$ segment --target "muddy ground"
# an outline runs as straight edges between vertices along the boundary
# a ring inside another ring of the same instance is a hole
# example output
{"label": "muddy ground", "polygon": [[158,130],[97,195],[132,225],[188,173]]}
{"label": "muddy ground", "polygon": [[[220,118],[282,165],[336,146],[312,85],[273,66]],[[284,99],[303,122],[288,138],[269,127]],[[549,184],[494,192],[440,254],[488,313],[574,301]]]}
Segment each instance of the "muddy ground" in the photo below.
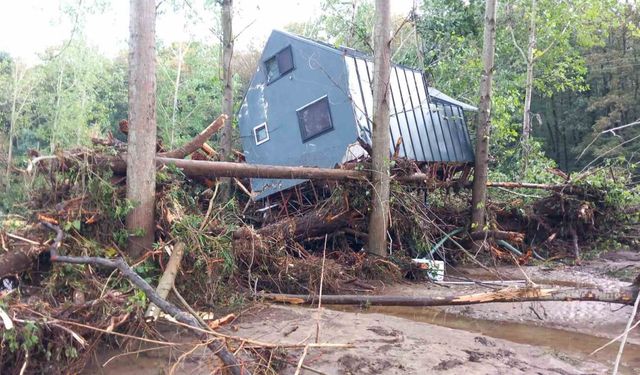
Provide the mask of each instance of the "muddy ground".
{"label": "muddy ground", "polygon": [[[322,310],[293,306],[256,304],[223,331],[231,334],[265,342],[296,344],[314,343],[318,331],[320,343],[353,345],[348,348],[309,348],[303,364],[309,368],[301,374],[323,373],[328,374],[423,374],[427,373],[460,374],[602,374],[609,373],[619,346],[613,345],[593,356],[588,354],[624,330],[631,308],[596,302],[537,302],[533,303],[499,303],[441,308],[373,307],[339,307],[325,306]],[[607,258],[584,263],[580,266],[500,267],[499,273],[476,268],[460,268],[448,270],[447,280],[459,282],[467,279],[520,281],[525,279],[523,271],[531,281],[543,285],[595,287],[606,289],[624,285],[640,272],[640,255],[633,253],[610,253]],[[189,346],[168,350],[154,350],[117,358],[101,369],[94,365],[86,373],[129,375],[168,374],[178,358]],[[396,284],[380,288],[381,294],[423,295],[462,294],[487,291],[487,287],[474,284],[437,284],[421,282]],[[209,374],[218,364],[205,349],[199,348],[174,367],[175,373]],[[622,374],[640,373],[640,334],[637,329],[630,334],[623,361]],[[269,353],[269,358],[279,365],[278,373],[293,374],[303,349],[291,349],[286,352]],[[166,333],[166,338],[190,341],[185,332],[171,328]],[[121,352],[101,350],[96,357],[95,363],[101,363]]]}

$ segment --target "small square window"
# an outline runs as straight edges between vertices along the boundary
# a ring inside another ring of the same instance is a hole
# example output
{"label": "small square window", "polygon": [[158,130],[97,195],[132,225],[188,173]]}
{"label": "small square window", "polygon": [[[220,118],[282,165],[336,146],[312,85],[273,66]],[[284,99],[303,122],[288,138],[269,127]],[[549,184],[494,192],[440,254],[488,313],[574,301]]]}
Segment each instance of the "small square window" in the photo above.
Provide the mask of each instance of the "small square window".
{"label": "small square window", "polygon": [[298,120],[303,142],[305,142],[333,129],[329,103],[327,95],[309,104],[297,110]]}
{"label": "small square window", "polygon": [[269,140],[269,134],[267,126],[267,123],[265,122],[253,128],[255,143],[256,141],[256,145],[259,145]]}
{"label": "small square window", "polygon": [[291,46],[287,46],[287,47],[277,53],[265,61],[266,75],[267,79],[267,83],[271,83],[294,69],[293,58],[291,48]]}

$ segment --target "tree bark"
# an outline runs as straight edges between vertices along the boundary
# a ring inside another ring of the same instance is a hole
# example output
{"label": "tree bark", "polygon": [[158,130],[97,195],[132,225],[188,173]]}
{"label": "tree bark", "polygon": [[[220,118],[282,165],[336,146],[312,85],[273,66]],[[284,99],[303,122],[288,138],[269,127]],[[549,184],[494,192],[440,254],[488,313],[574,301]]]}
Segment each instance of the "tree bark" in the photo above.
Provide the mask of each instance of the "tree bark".
{"label": "tree bark", "polygon": [[177,56],[177,62],[176,77],[174,83],[174,92],[173,96],[172,117],[171,121],[170,144],[169,148],[173,148],[175,143],[175,131],[177,123],[178,107],[178,99],[183,65],[185,56],[189,47],[188,43],[185,48],[184,43],[180,42],[178,47]]}
{"label": "tree bark", "polygon": [[[221,0],[222,9],[221,16],[222,29],[223,33],[222,40],[223,44],[222,59],[223,97],[222,111],[229,116],[225,123],[221,140],[222,156],[222,161],[228,161],[232,156],[233,118],[233,74],[231,62],[232,62],[234,40],[232,31],[233,9],[233,0]],[[220,196],[222,200],[228,200],[231,190],[231,178],[222,178]]]}
{"label": "tree bark", "polygon": [[388,255],[387,242],[387,232],[389,220],[390,162],[389,146],[390,142],[389,127],[389,107],[390,51],[390,0],[376,0],[375,8],[376,18],[374,40],[373,111],[372,150],[372,206],[369,224],[368,251],[379,256],[384,256]]}
{"label": "tree bark", "polygon": [[485,10],[485,23],[483,49],[483,72],[481,77],[480,94],[479,115],[476,136],[476,149],[474,175],[472,198],[472,221],[471,228],[472,232],[477,231],[483,231],[485,224],[485,211],[487,187],[487,180],[489,153],[489,135],[491,124],[491,93],[494,64],[496,29],[496,6],[497,0],[487,0]]}
{"label": "tree bark", "polygon": [[[333,217],[316,212],[312,212],[302,216],[286,219],[259,229],[255,233],[265,238],[281,236],[286,233],[288,237],[296,241],[301,241],[310,238],[322,236],[326,234],[334,233],[340,229],[351,226],[352,213],[346,213]],[[241,227],[233,233],[233,238],[237,240],[246,238],[251,235],[249,230],[245,227]]]}
{"label": "tree bark", "polygon": [[[628,305],[632,304],[638,293],[638,286],[633,286],[605,292],[599,289],[568,289],[546,288],[507,288],[492,292],[480,293],[468,295],[431,297],[411,296],[357,295],[322,295],[322,304],[343,305],[367,305],[390,306],[448,306],[503,302],[554,301],[593,301]],[[296,304],[313,304],[318,302],[318,297],[314,295],[267,294],[260,294],[259,296],[269,301]]]}
{"label": "tree bark", "polygon": [[[161,298],[166,299],[169,293],[173,287],[177,276],[184,253],[185,247],[184,243],[178,242],[174,247],[168,263],[155,291]],[[160,309],[152,302],[148,306],[144,316],[148,319],[155,320],[159,317]]]}
{"label": "tree bark", "polygon": [[526,73],[525,100],[524,105],[522,137],[522,141],[526,151],[528,141],[530,137],[531,127],[531,106],[533,86],[534,53],[536,46],[536,16],[537,0],[531,0],[531,10],[529,30],[529,38],[526,63],[527,66]]}
{"label": "tree bark", "polygon": [[135,206],[127,217],[126,224],[130,235],[128,243],[128,252],[133,257],[137,257],[146,249],[150,249],[154,241],[155,165],[154,159],[156,150],[156,81],[155,20],[155,0],[130,0],[130,41],[129,64],[129,123],[127,165],[127,199],[132,202]]}
{"label": "tree bark", "polygon": [[222,6],[221,21],[222,25],[223,37],[222,70],[224,90],[222,112],[228,115],[224,125],[221,144],[223,155],[225,162],[230,157],[232,150],[232,134],[233,112],[233,73],[231,65],[234,41],[232,31],[232,22],[233,0],[221,0]]}

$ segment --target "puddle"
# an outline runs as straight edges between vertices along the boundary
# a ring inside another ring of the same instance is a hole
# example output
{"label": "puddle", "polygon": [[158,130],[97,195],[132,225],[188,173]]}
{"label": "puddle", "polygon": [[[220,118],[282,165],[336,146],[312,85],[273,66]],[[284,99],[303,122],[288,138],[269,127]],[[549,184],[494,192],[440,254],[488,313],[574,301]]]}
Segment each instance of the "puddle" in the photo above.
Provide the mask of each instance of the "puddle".
{"label": "puddle", "polygon": [[[616,357],[619,346],[617,342],[600,351],[592,356],[588,356],[592,351],[607,343],[609,339],[594,336],[587,334],[531,325],[509,322],[474,319],[459,315],[447,313],[433,308],[382,306],[372,306],[364,310],[354,306],[341,306],[333,305],[325,307],[336,310],[346,312],[378,313],[470,332],[479,333],[491,337],[506,340],[517,343],[550,348],[553,352],[570,354],[585,360],[593,360],[611,366]],[[626,343],[621,368],[622,372],[631,374],[640,372],[640,345]]]}

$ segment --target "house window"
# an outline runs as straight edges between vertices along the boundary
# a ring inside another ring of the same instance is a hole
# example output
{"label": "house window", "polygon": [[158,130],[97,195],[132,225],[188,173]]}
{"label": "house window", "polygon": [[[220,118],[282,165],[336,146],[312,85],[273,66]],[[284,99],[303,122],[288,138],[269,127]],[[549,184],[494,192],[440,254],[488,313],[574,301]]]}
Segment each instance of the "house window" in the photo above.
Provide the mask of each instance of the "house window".
{"label": "house window", "polygon": [[291,48],[291,46],[288,46],[267,60],[265,62],[266,73],[267,79],[267,83],[271,83],[294,69],[293,58]]}
{"label": "house window", "polygon": [[297,110],[298,120],[303,142],[305,142],[313,138],[333,129],[328,97],[324,96],[305,106]]}
{"label": "house window", "polygon": [[265,122],[253,128],[255,143],[256,141],[256,145],[259,145],[269,140],[269,134],[267,126],[267,123]]}

